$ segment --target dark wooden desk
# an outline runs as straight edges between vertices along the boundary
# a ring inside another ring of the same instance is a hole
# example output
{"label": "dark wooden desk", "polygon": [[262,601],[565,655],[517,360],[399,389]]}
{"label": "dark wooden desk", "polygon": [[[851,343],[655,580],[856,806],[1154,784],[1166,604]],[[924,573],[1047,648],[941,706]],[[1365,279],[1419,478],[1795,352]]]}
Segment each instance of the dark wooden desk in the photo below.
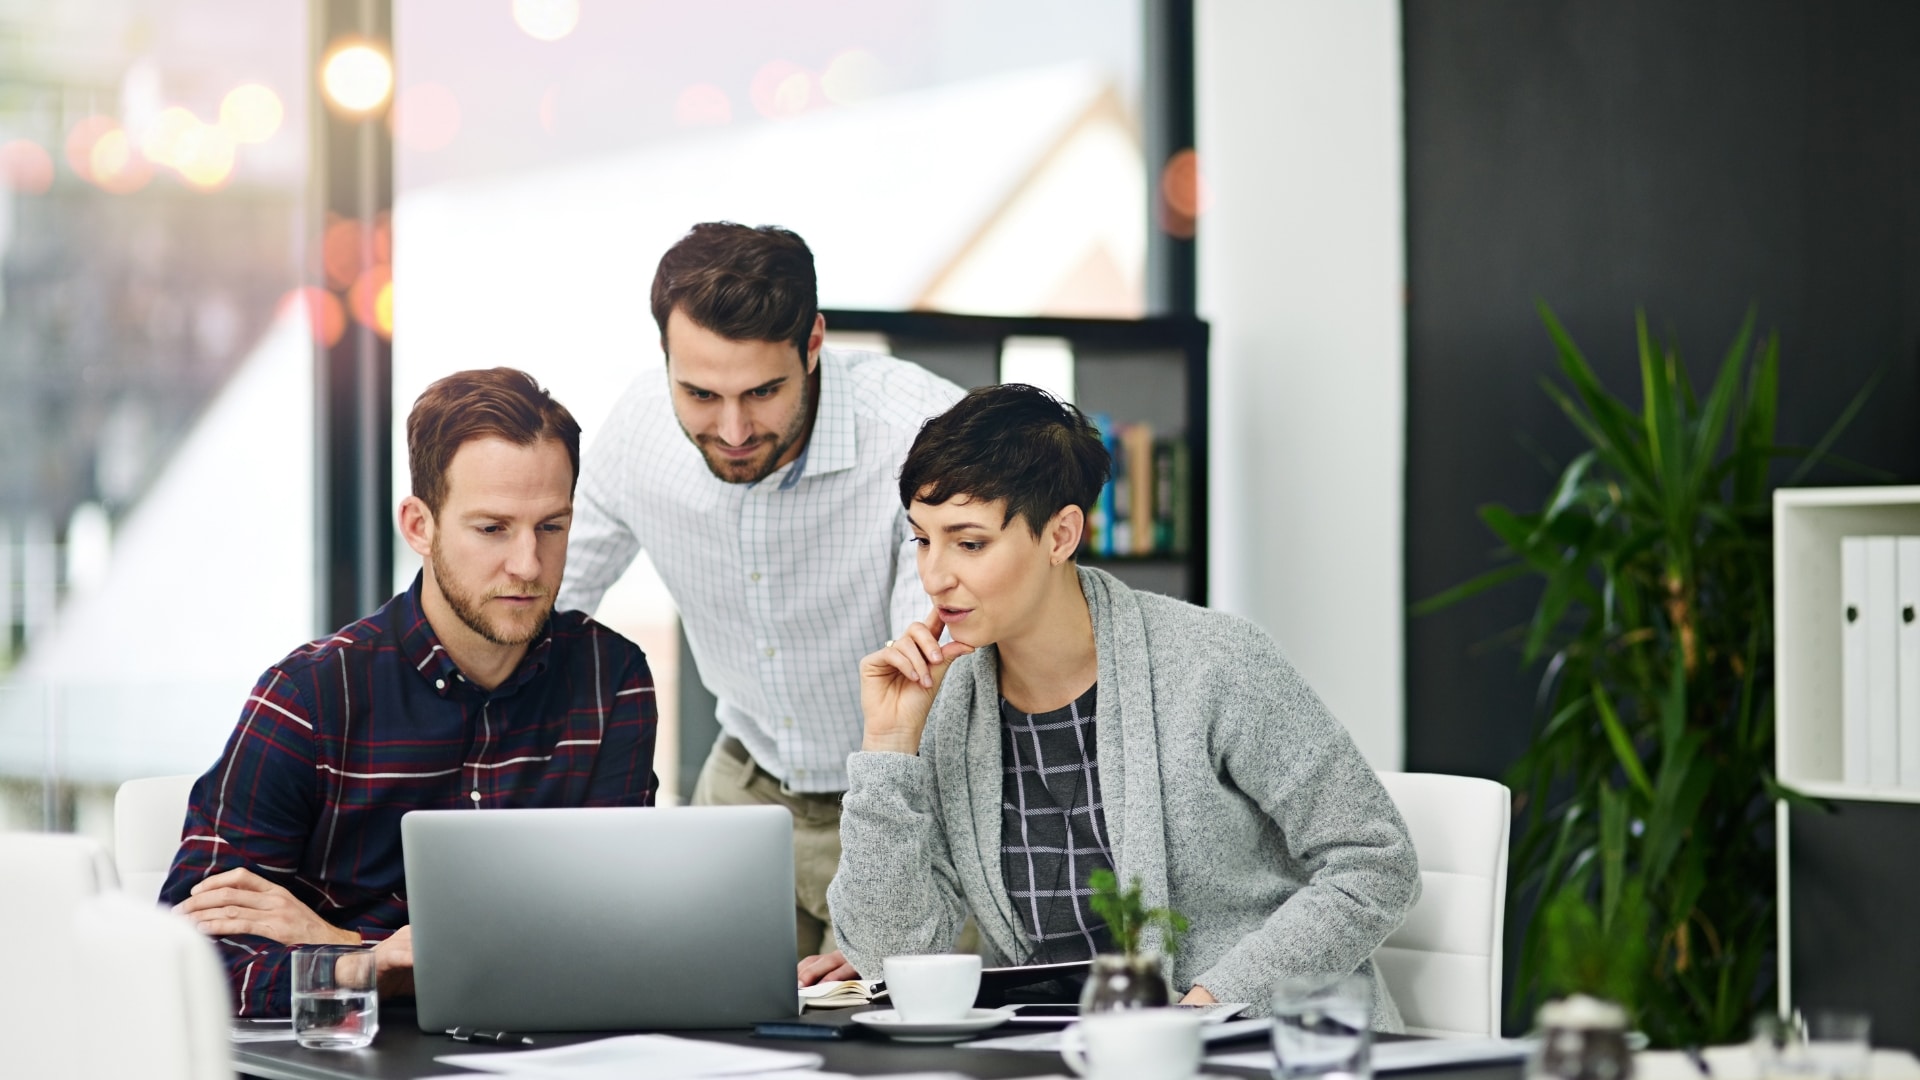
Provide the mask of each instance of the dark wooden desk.
{"label": "dark wooden desk", "polygon": [[[266,1080],[404,1080],[462,1072],[434,1061],[435,1056],[457,1053],[507,1052],[512,1049],[469,1045],[420,1032],[410,1006],[392,1006],[382,1009],[381,1029],[372,1046],[360,1051],[308,1051],[291,1042],[237,1044],[234,1048],[235,1067],[241,1075]],[[1069,1073],[1058,1055],[1045,1053],[963,1049],[948,1045],[905,1044],[868,1036],[839,1040],[795,1040],[757,1039],[745,1030],[672,1032],[668,1034],[768,1048],[821,1054],[825,1071],[861,1076],[932,1071],[953,1071],[980,1078],[1018,1078]],[[1445,1075],[1446,1080],[1520,1080],[1522,1069],[1516,1065],[1439,1070],[1409,1076]],[[539,1047],[566,1045],[622,1032],[538,1035]],[[1208,1068],[1208,1074],[1266,1079],[1267,1071]],[[1216,1046],[1215,1051],[1245,1050],[1263,1045],[1263,1038]]]}

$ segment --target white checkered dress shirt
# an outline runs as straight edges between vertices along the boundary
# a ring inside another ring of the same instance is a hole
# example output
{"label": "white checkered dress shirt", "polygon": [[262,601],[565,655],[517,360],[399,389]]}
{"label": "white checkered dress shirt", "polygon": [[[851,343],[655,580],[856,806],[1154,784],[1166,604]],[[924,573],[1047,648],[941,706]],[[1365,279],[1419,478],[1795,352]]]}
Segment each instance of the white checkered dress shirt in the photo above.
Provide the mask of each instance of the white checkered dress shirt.
{"label": "white checkered dress shirt", "polygon": [[718,724],[745,745],[757,763],[797,792],[844,791],[846,757],[862,743],[857,661],[926,613],[930,603],[920,584],[897,486],[899,469],[921,424],[959,400],[961,389],[915,365],[879,354],[822,349],[820,398],[813,429],[801,457],[756,484],[732,484],[714,477],[673,414],[664,364],[643,373],[630,386],[584,454],[560,607],[591,611],[641,550],[646,550],[674,599],[703,680],[718,700]]}

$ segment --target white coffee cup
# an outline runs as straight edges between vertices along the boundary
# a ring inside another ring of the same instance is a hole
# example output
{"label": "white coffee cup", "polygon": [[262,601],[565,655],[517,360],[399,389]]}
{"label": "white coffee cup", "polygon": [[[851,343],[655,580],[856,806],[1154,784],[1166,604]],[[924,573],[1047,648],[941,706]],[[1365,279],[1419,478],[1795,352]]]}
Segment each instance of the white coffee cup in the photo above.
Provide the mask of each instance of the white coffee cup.
{"label": "white coffee cup", "polygon": [[888,957],[884,962],[884,977],[889,998],[902,1020],[914,1023],[934,1023],[960,1020],[966,1017],[977,996],[981,977],[981,958],[973,954],[939,954]]}
{"label": "white coffee cup", "polygon": [[1076,1074],[1094,1080],[1187,1080],[1197,1074],[1201,1060],[1201,1018],[1195,1011],[1166,1008],[1112,1011],[1086,1016],[1063,1032],[1061,1056]]}

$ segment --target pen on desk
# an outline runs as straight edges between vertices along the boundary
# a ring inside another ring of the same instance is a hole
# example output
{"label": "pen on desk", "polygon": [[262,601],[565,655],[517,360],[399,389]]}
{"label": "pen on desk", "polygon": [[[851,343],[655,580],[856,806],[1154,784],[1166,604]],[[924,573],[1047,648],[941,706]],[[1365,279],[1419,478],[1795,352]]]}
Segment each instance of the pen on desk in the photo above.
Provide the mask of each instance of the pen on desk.
{"label": "pen on desk", "polygon": [[1699,1046],[1687,1046],[1684,1051],[1687,1057],[1702,1077],[1710,1078],[1714,1075]]}
{"label": "pen on desk", "polygon": [[489,1043],[499,1045],[535,1045],[534,1040],[528,1036],[512,1032],[479,1030],[469,1027],[462,1026],[446,1029],[445,1033],[456,1041],[466,1042]]}

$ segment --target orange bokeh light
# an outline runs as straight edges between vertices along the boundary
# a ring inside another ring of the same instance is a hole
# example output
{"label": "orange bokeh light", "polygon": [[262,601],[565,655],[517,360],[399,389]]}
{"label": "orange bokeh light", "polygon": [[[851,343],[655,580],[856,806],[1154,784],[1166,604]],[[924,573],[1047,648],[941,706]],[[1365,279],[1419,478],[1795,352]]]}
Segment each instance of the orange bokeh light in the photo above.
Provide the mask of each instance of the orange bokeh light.
{"label": "orange bokeh light", "polygon": [[139,190],[151,179],[152,167],[124,130],[116,126],[102,133],[89,148],[87,159],[90,179],[103,190],[113,194],[126,194]]}
{"label": "orange bokeh light", "polygon": [[194,127],[183,134],[178,142],[172,163],[186,182],[197,190],[208,191],[218,189],[231,179],[236,163],[236,148],[234,140],[224,128],[214,125],[196,123]]}
{"label": "orange bokeh light", "polygon": [[[386,264],[376,264],[361,274],[348,291],[347,298],[347,309],[355,321],[376,330],[380,329],[379,302],[382,293],[391,287],[391,270]],[[389,311],[388,326],[390,333],[391,315]]]}
{"label": "orange bokeh light", "polygon": [[755,74],[750,84],[750,96],[756,110],[763,116],[774,119],[783,119],[797,115],[806,110],[813,99],[814,80],[810,73],[791,61],[776,59],[762,66]]}
{"label": "orange bokeh light", "polygon": [[392,340],[394,324],[393,285],[389,279],[379,290],[374,301],[375,330],[387,339]]}
{"label": "orange bokeh light", "polygon": [[321,82],[327,98],[340,108],[349,112],[365,112],[373,110],[387,101],[393,85],[393,66],[385,52],[365,42],[348,42],[335,47],[321,65]]}
{"label": "orange bokeh light", "polygon": [[461,110],[457,98],[449,88],[437,82],[424,82],[407,87],[397,96],[388,120],[395,139],[411,150],[431,153],[444,148],[453,141],[461,126]]}
{"label": "orange bokeh light", "polygon": [[77,122],[71,130],[65,143],[65,155],[70,168],[80,177],[91,182],[94,178],[91,157],[95,143],[108,132],[118,130],[117,122],[107,117],[95,115],[87,117]]}
{"label": "orange bokeh light", "polygon": [[1163,169],[1160,180],[1160,224],[1168,234],[1183,238],[1195,236],[1198,217],[1206,211],[1210,198],[1201,173],[1197,154],[1191,147],[1179,151],[1170,157]]}
{"label": "orange bokeh light", "polygon": [[327,223],[322,236],[321,252],[323,268],[328,285],[335,289],[345,290],[356,280],[361,270],[361,224],[355,219],[334,217]]}
{"label": "orange bokeh light", "polygon": [[313,338],[318,344],[329,348],[338,343],[344,334],[346,326],[346,316],[339,299],[329,290],[310,286],[291,290],[281,299],[278,313],[283,317],[297,310],[307,321]]}
{"label": "orange bokeh light", "polygon": [[144,130],[140,145],[143,153],[152,163],[178,168],[182,141],[202,124],[192,112],[180,106],[172,106],[162,111]]}
{"label": "orange bokeh light", "polygon": [[732,122],[732,107],[728,95],[719,87],[710,83],[696,83],[688,86],[680,93],[675,105],[675,120],[682,127],[720,126]]}
{"label": "orange bokeh light", "polygon": [[52,158],[47,151],[36,142],[26,139],[15,139],[0,145],[0,185],[15,193],[27,195],[45,194],[52,185],[54,170]]}

